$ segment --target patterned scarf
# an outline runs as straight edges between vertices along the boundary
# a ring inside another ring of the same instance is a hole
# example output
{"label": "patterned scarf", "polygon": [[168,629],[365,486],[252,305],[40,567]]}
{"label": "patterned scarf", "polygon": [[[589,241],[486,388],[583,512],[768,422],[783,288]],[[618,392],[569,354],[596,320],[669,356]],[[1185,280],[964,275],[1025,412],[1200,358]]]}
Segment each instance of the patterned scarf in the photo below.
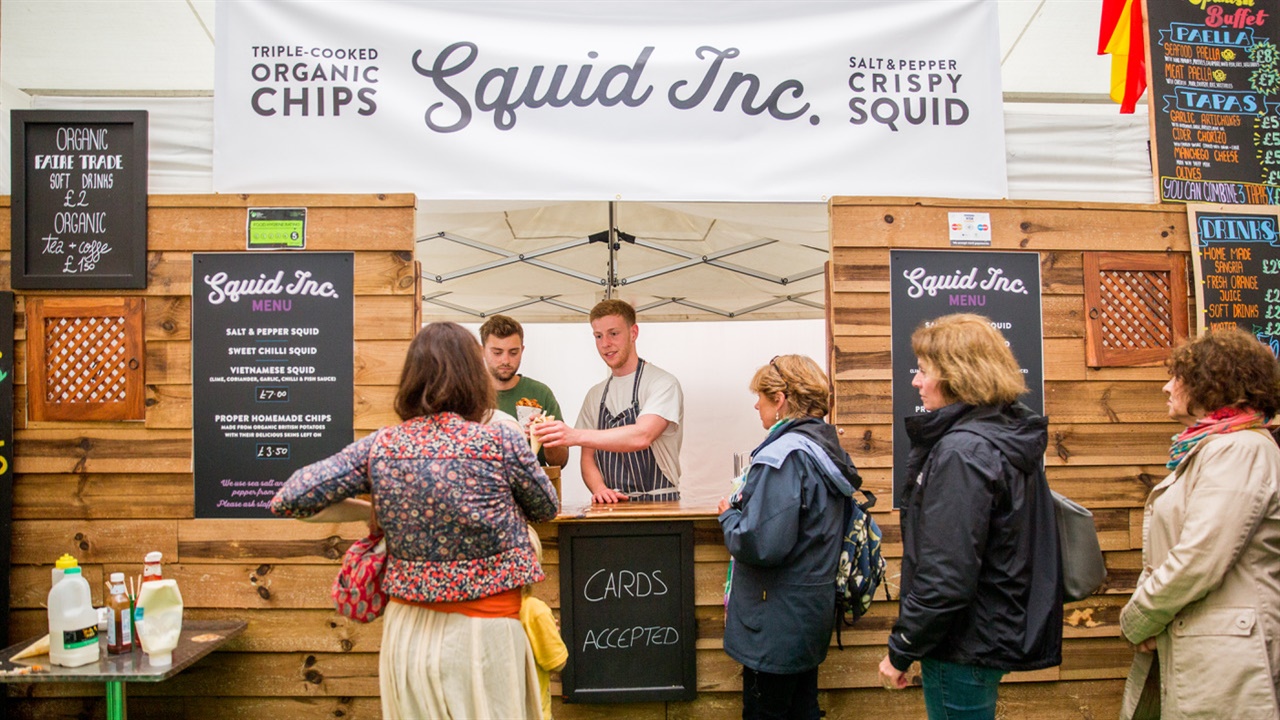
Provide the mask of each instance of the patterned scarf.
{"label": "patterned scarf", "polygon": [[1198,443],[1209,435],[1222,434],[1263,426],[1269,419],[1259,412],[1253,410],[1236,408],[1222,408],[1198,420],[1181,433],[1172,437],[1173,443],[1170,449],[1170,460],[1166,463],[1167,469],[1174,470]]}

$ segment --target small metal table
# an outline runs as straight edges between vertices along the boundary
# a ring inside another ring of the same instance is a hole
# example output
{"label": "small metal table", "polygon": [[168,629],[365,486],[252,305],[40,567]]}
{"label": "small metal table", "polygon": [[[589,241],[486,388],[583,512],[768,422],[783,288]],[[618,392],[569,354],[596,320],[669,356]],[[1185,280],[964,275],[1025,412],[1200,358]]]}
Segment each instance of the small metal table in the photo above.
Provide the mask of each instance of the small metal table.
{"label": "small metal table", "polygon": [[174,650],[172,665],[153,668],[146,654],[136,648],[130,653],[111,655],[103,649],[97,662],[74,668],[52,665],[47,654],[12,662],[10,658],[39,638],[32,638],[0,651],[0,670],[9,670],[36,665],[42,665],[46,671],[21,675],[0,675],[0,683],[103,682],[106,686],[106,716],[108,720],[125,720],[127,716],[125,682],[161,682],[179,673],[245,630],[247,623],[242,620],[193,620],[184,622],[178,645]]}

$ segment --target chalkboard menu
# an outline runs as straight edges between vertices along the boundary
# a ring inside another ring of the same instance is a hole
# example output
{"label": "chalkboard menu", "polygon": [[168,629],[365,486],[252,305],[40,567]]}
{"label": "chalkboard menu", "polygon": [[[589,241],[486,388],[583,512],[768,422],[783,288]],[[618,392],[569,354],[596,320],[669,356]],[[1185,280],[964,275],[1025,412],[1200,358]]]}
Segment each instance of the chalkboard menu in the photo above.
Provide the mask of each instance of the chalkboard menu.
{"label": "chalkboard menu", "polygon": [[902,418],[925,412],[912,382],[918,366],[911,344],[911,335],[922,324],[952,313],[973,313],[986,316],[1005,337],[1024,374],[1030,391],[1021,401],[1042,415],[1044,404],[1040,272],[1038,252],[990,252],[892,250],[890,255],[891,329],[892,358],[894,507],[906,482],[905,471],[910,445]]}
{"label": "chalkboard menu", "polygon": [[693,529],[691,522],[562,523],[559,536],[562,634],[570,655],[561,677],[567,702],[688,701],[696,696]]}
{"label": "chalkboard menu", "polygon": [[270,518],[266,505],[293,470],[335,453],[353,441],[353,253],[278,253],[194,254],[192,278],[193,440],[196,518]]}
{"label": "chalkboard menu", "polygon": [[11,113],[12,169],[12,287],[23,289],[138,289],[146,287],[148,119],[146,111],[88,111],[16,110]]}
{"label": "chalkboard menu", "polygon": [[1280,215],[1277,209],[1264,206],[1240,207],[1189,205],[1188,212],[1192,246],[1195,257],[1194,266],[1198,332],[1225,326],[1236,325],[1254,334],[1280,356]]}
{"label": "chalkboard menu", "polygon": [[[13,473],[12,465],[13,453],[14,371],[14,293],[3,290],[0,294],[0,552],[6,557],[11,552],[12,538]],[[6,563],[0,571],[0,607],[4,613],[0,620],[0,646],[7,646],[10,603],[10,564]]]}
{"label": "chalkboard menu", "polygon": [[1156,193],[1162,202],[1192,202],[1230,204],[1280,204],[1280,25],[1276,22],[1280,1],[1266,0],[1246,3],[1190,2],[1183,0],[1146,0],[1151,78],[1151,111],[1154,127]]}

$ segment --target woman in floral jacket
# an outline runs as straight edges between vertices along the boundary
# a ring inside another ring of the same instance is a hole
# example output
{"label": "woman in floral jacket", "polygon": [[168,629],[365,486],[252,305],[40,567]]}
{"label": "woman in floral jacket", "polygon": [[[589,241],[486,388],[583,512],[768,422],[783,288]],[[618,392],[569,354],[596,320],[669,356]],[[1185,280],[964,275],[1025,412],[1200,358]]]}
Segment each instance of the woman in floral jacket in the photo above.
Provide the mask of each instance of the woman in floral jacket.
{"label": "woman in floral jacket", "polygon": [[520,433],[504,426],[481,423],[494,402],[480,347],[473,335],[454,323],[435,323],[421,330],[410,345],[394,406],[403,422],[354,443],[337,454],[295,472],[271,501],[272,513],[320,522],[369,521],[370,505],[354,496],[372,492],[378,520],[386,534],[388,558],[384,588],[392,598],[385,614],[379,672],[383,715],[388,718],[463,717],[539,718],[541,714],[536,666],[519,619],[522,586],[545,578],[528,537],[527,521],[550,521],[559,507],[556,492]]}

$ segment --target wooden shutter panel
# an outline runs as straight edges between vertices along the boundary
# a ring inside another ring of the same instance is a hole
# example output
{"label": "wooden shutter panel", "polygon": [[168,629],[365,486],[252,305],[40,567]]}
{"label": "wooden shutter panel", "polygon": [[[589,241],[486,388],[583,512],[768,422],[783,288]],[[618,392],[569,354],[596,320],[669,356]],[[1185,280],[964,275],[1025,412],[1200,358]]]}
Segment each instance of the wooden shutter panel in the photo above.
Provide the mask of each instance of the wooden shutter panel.
{"label": "wooden shutter panel", "polygon": [[1086,321],[1086,352],[1088,365],[1092,367],[1143,366],[1159,365],[1170,355],[1172,348],[1187,338],[1188,333],[1186,264],[1184,256],[1177,254],[1085,252],[1083,256]]}
{"label": "wooden shutter panel", "polygon": [[139,297],[103,297],[76,298],[28,297],[26,301],[28,410],[31,421],[145,420],[143,316],[143,299]]}

